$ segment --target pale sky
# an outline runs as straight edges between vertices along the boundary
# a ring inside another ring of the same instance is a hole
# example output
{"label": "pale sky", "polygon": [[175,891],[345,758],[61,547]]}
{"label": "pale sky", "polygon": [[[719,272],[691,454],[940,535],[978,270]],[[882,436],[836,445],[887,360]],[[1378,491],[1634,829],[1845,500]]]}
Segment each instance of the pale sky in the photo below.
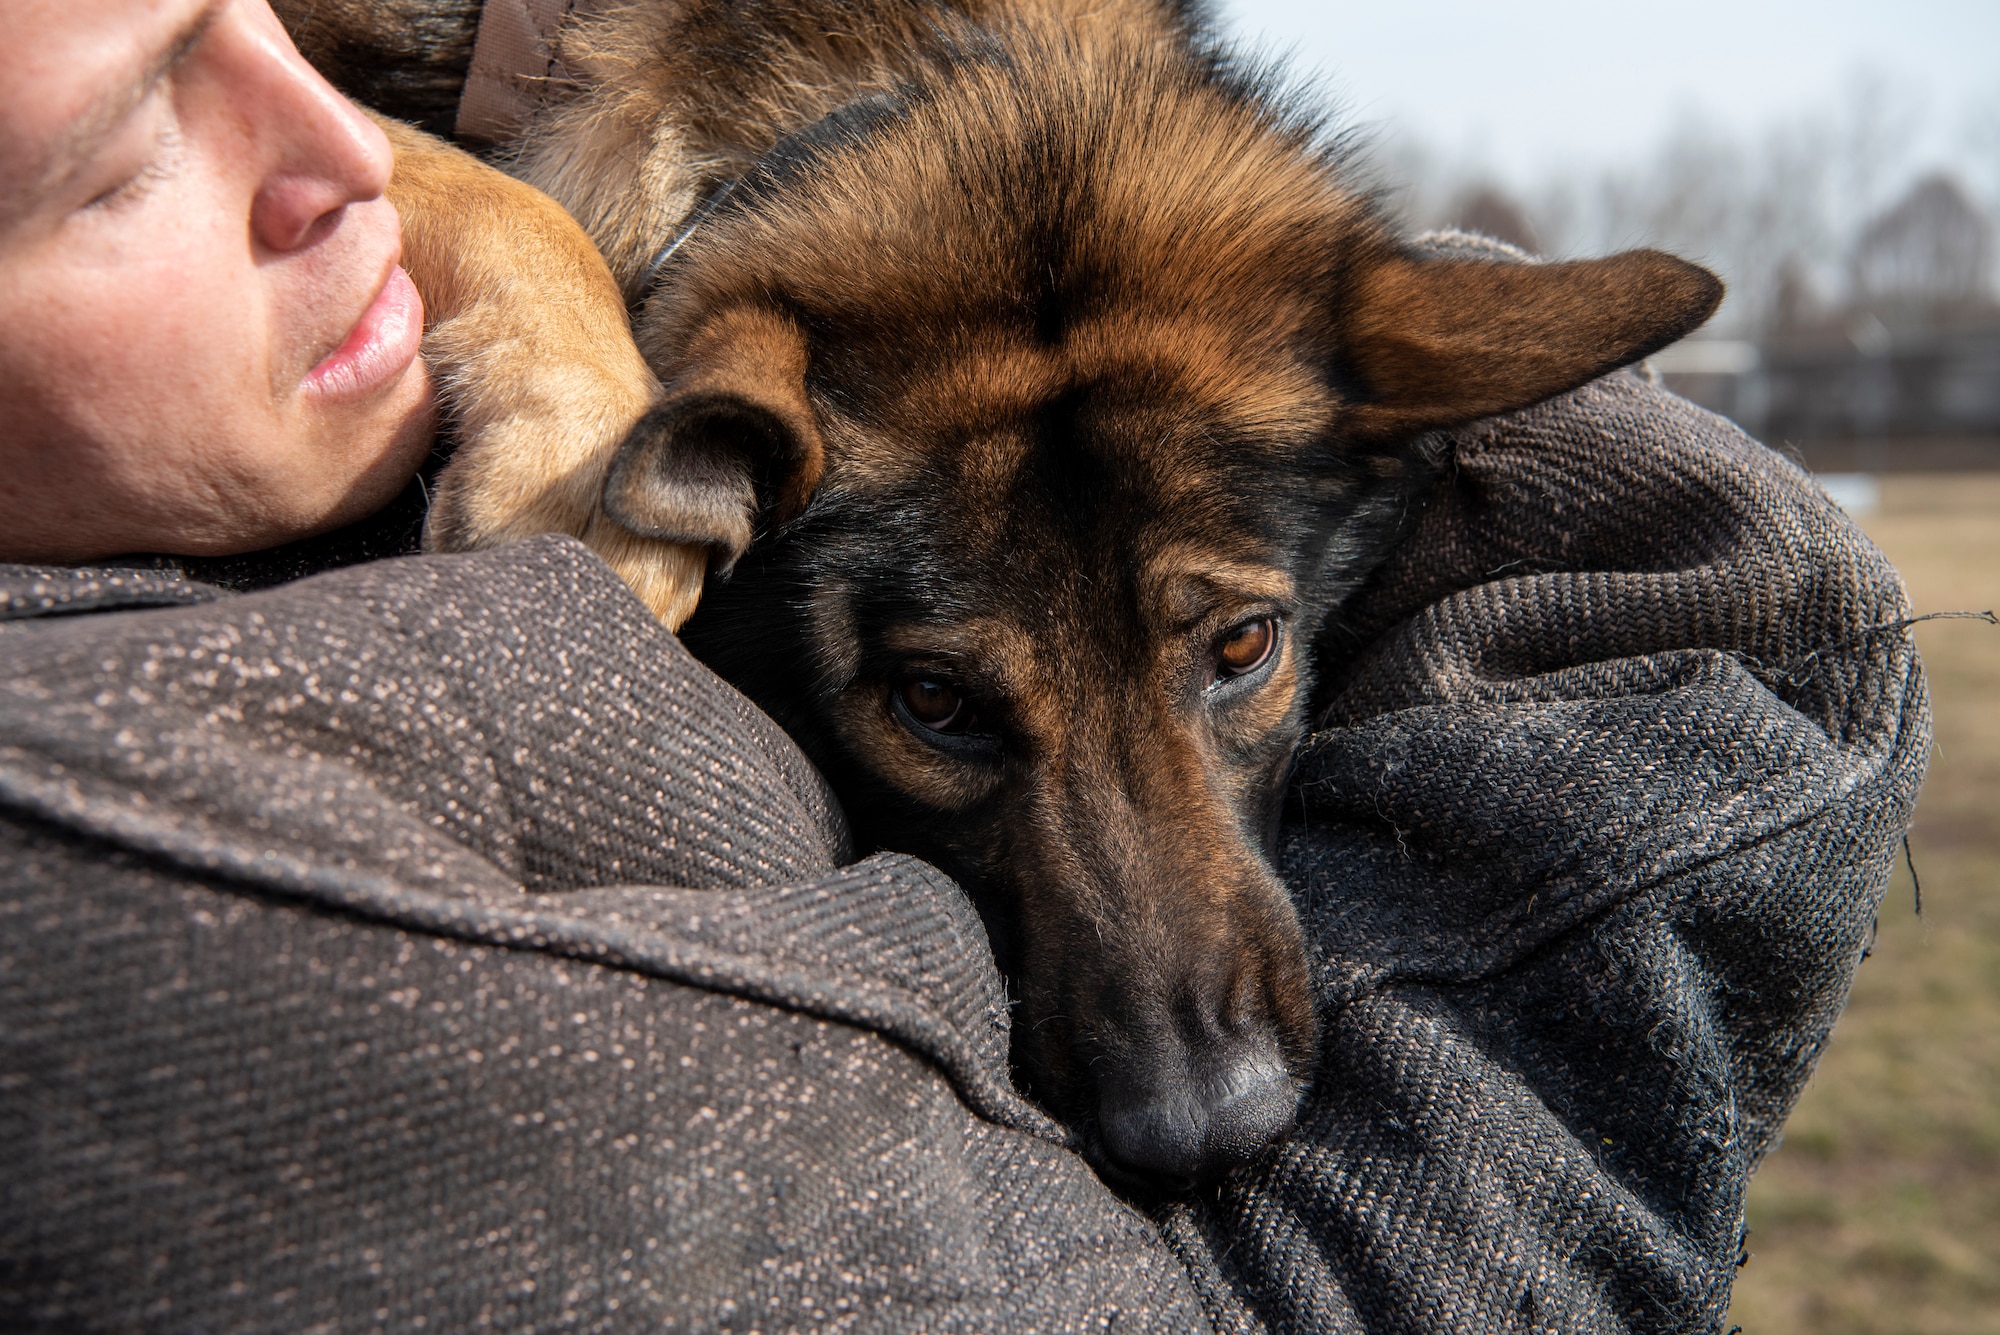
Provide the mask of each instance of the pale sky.
{"label": "pale sky", "polygon": [[1430,0],[1420,5],[1381,0],[1213,0],[1225,27],[1266,51],[1289,52],[1298,68],[1323,76],[1355,121],[1405,128],[1447,156],[1486,162],[1504,179],[1533,180],[1567,164],[1607,162],[1658,139],[1689,112],[1748,133],[1777,120],[1834,104],[1859,70],[1883,76],[1923,125],[1913,156],[1959,167],[1985,193],[2000,188],[2000,0],[1688,0],[1646,5],[1563,0]]}

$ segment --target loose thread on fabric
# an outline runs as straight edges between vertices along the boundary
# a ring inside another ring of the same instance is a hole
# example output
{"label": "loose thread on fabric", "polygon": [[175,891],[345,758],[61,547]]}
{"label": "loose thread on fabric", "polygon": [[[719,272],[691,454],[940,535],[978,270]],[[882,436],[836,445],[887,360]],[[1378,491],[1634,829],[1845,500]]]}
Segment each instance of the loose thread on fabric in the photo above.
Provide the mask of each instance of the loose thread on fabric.
{"label": "loose thread on fabric", "polygon": [[[1811,651],[1798,661],[1797,665],[1778,679],[1796,689],[1811,679],[1810,669],[1816,671],[1821,657],[1865,644],[1880,634],[1902,632],[1920,623],[1943,619],[1977,620],[2000,627],[2000,616],[1992,609],[1980,611],[1961,610],[1936,612],[1889,621],[1870,626],[1857,635],[1841,641],[1821,646]],[[1748,655],[1738,655],[1748,660]]]}
{"label": "loose thread on fabric", "polygon": [[1905,832],[1902,842],[1907,867],[1912,880],[1914,913],[1918,918],[1922,918],[1921,884],[1914,864],[1909,837]]}

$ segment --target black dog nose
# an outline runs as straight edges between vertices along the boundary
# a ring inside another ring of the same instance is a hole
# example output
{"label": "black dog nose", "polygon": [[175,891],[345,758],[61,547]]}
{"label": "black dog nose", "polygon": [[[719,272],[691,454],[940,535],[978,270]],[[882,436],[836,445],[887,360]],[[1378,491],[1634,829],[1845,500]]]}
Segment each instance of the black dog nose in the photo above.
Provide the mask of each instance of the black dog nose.
{"label": "black dog nose", "polygon": [[1144,1091],[1106,1088],[1100,1103],[1101,1136],[1106,1154],[1118,1169],[1182,1186],[1211,1180],[1247,1163],[1268,1144],[1291,1127],[1302,1090],[1274,1053],[1241,1054],[1210,1075],[1185,1072],[1181,1078]]}

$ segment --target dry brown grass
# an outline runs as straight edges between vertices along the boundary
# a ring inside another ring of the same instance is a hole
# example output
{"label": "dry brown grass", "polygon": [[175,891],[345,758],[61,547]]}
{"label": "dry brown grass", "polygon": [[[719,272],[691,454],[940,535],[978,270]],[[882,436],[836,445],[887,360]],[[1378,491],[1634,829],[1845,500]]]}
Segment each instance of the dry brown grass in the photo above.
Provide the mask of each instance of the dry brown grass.
{"label": "dry brown grass", "polygon": [[[1752,1335],[1867,1332],[1924,1335],[2000,1332],[2000,630],[1977,622],[1939,621],[1917,628],[1931,684],[1938,743],[1911,839],[1923,890],[1923,917],[1914,916],[1908,875],[1899,871],[1883,909],[1876,952],[1861,968],[1849,1007],[1787,1129],[1785,1144],[1763,1166],[1750,1190],[1751,1260],[1739,1277],[1731,1316]],[[1881,508],[1863,526],[1903,572],[1918,612],[2000,606],[2000,474],[1884,476]]]}

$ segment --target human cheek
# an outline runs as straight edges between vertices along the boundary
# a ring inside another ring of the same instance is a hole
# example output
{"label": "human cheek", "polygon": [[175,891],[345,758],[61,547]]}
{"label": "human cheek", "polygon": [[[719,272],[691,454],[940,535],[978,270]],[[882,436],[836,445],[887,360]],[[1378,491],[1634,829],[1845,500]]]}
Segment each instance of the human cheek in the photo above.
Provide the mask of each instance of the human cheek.
{"label": "human cheek", "polygon": [[93,340],[92,355],[85,360],[92,390],[124,416],[199,415],[213,430],[258,429],[271,415],[268,303],[238,222],[232,226],[228,207],[202,173],[190,171],[150,191],[142,205],[104,218],[66,238],[64,262],[49,267],[69,308],[63,319]]}
{"label": "human cheek", "polygon": [[[225,357],[268,412],[287,418],[303,410],[299,392],[312,369],[341,345],[381,289],[400,254],[400,226],[392,205],[383,197],[338,205],[318,215],[309,242],[288,250],[273,249],[260,232],[258,212],[299,183],[255,172],[258,147],[245,139],[239,115],[206,115],[198,98],[186,117],[184,169],[172,188],[148,203],[149,231],[163,246],[187,258],[188,278],[178,294],[182,336],[198,342],[202,357]],[[157,260],[157,249],[137,263]]]}

